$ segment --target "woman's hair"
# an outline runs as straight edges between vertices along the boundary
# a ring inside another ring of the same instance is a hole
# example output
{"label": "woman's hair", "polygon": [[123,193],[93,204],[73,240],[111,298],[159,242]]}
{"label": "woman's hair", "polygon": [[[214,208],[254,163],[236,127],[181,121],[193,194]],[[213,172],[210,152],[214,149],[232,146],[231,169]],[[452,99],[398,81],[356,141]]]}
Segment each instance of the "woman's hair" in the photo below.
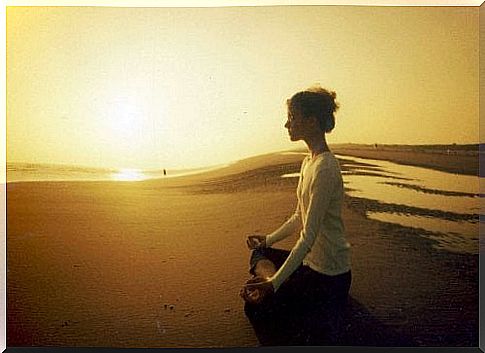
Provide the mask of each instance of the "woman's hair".
{"label": "woman's hair", "polygon": [[307,118],[313,116],[318,119],[321,129],[326,133],[332,131],[335,125],[335,118],[334,114],[339,107],[339,105],[336,101],[336,93],[325,89],[319,86],[315,86],[303,91],[299,92],[292,96],[287,105],[293,110],[296,110],[302,114],[303,118]]}

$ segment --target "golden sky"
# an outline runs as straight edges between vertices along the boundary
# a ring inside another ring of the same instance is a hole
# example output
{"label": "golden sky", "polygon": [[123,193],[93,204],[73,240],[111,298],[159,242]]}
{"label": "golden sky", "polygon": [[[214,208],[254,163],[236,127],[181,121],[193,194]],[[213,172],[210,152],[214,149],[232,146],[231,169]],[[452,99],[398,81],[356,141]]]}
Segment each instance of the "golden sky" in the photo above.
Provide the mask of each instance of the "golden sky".
{"label": "golden sky", "polygon": [[479,143],[478,88],[478,7],[432,7],[283,6],[277,7],[209,8],[27,7],[7,7],[7,161],[61,163],[105,167],[132,168],[186,168],[219,164],[257,154],[305,146],[302,142],[291,143],[283,126],[286,118],[285,100],[295,92],[316,83],[336,91],[340,103],[335,130],[326,137],[329,143],[377,143],[400,144]]}

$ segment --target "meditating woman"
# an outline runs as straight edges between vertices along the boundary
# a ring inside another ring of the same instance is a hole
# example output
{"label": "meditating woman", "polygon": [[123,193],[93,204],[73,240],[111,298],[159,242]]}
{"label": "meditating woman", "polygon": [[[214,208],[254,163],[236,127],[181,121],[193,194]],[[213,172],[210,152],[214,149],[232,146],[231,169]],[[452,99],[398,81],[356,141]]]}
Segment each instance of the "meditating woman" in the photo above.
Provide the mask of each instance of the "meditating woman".
{"label": "meditating woman", "polygon": [[[285,125],[292,141],[304,140],[310,153],[302,162],[297,190],[297,206],[294,214],[278,229],[267,235],[250,235],[247,240],[248,247],[252,250],[250,260],[250,272],[253,276],[241,290],[241,294],[247,305],[255,309],[264,308],[271,312],[286,310],[292,306],[298,308],[304,306],[314,308],[325,304],[335,308],[347,300],[351,282],[350,255],[350,245],[346,240],[341,211],[344,194],[342,176],[338,161],[327,145],[325,134],[333,130],[335,123],[334,113],[338,108],[335,92],[318,87],[297,93],[287,100],[288,118]],[[294,233],[301,229],[298,241],[294,245],[291,252],[272,248],[272,245]]]}

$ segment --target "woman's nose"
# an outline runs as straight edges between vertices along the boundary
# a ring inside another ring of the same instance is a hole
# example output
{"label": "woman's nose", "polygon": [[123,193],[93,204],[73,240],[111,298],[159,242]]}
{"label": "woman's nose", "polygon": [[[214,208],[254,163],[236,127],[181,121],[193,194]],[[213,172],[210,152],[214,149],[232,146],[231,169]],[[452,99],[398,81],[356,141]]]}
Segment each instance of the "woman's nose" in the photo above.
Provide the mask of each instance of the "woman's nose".
{"label": "woman's nose", "polygon": [[289,121],[287,121],[284,126],[285,128],[289,128]]}

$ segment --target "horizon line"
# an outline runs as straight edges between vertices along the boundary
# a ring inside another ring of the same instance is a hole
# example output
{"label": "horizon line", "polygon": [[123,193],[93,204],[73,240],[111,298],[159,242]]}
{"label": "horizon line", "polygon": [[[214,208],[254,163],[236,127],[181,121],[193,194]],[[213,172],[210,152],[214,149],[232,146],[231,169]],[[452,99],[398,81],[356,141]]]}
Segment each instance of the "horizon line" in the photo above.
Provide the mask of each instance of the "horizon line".
{"label": "horizon line", "polygon": [[[8,161],[8,157],[5,166],[17,164],[22,164],[41,165],[63,167],[74,167],[78,169],[87,169],[119,171],[120,170],[138,170],[148,172],[162,171],[164,169],[172,171],[179,171],[200,170],[210,168],[214,168],[219,166],[233,163],[250,158],[276,153],[289,152],[300,152],[308,150],[304,147],[298,147],[300,148],[295,148],[266,152],[252,155],[222,163],[193,167],[184,168],[178,167],[166,167],[146,168],[124,167],[112,167],[108,166],[104,167],[91,165],[79,164],[48,162],[16,161]],[[368,147],[376,145],[382,147],[390,146],[391,147],[403,147],[407,146],[412,147],[445,147],[443,146],[453,147],[476,146],[478,151],[480,151],[480,147],[485,144],[485,143],[466,143],[460,144],[454,143],[420,144],[396,144],[374,143],[367,143],[369,144],[345,142],[347,143],[337,143],[329,144],[330,147],[335,146],[341,146],[348,145]]]}

